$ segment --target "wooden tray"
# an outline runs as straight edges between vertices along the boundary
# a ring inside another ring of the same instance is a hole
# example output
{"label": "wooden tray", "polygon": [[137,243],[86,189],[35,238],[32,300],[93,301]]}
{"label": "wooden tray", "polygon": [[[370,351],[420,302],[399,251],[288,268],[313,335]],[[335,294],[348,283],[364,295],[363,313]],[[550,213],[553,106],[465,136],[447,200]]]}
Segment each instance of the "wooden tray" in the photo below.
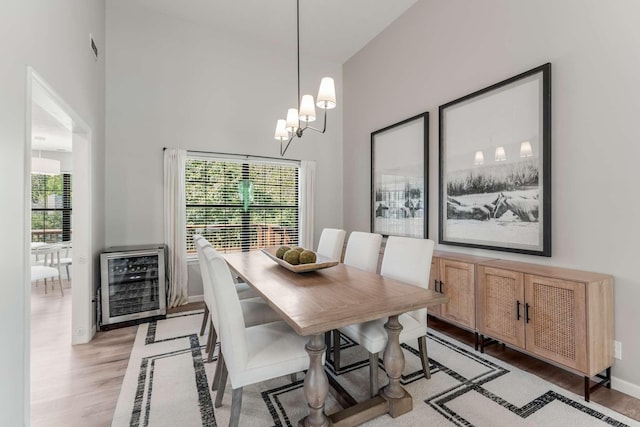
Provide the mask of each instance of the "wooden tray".
{"label": "wooden tray", "polygon": [[330,267],[337,265],[339,261],[330,259],[316,253],[316,263],[301,264],[293,265],[279,258],[277,258],[275,254],[279,246],[278,246],[261,249],[261,251],[275,262],[287,269],[296,273],[301,273],[308,272]]}

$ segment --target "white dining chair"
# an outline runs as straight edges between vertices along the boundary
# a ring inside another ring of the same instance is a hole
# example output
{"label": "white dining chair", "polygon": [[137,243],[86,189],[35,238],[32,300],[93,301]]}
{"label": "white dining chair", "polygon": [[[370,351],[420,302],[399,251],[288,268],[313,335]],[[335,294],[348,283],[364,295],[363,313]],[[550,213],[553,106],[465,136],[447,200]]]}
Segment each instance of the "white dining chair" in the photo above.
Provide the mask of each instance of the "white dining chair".
{"label": "white dining chair", "polygon": [[72,253],[71,255],[72,247],[72,243],[69,241],[61,243],[60,267],[64,267],[66,271],[67,279],[71,281],[70,272],[70,268],[69,268],[72,264]]}
{"label": "white dining chair", "polygon": [[330,259],[340,261],[343,249],[346,234],[345,230],[330,228],[326,228],[322,231],[316,252],[320,255],[324,256]]}
{"label": "white dining chair", "polygon": [[[363,270],[375,273],[377,271],[381,245],[382,241],[382,234],[355,231],[351,233],[347,242],[343,264],[351,266]],[[340,334],[336,331],[332,331],[333,335],[333,362],[336,370],[340,369]]]}
{"label": "white dining chair", "polygon": [[[204,248],[209,247],[213,249],[209,242],[202,236],[196,235],[194,238],[202,278],[205,307],[205,311],[201,328],[200,335],[203,335],[208,321],[209,325],[209,334],[206,345],[207,361],[211,363],[217,339],[218,316],[214,301],[213,286],[212,288],[211,280],[204,256]],[[251,326],[259,324],[282,320],[280,316],[260,297],[252,298],[241,298],[241,305],[246,324]],[[238,295],[245,294],[244,287],[250,285],[244,284],[232,283],[235,290]],[[217,370],[215,374],[220,374]]]}
{"label": "white dining chair", "polygon": [[228,375],[233,390],[231,412],[229,426],[238,426],[242,401],[242,391],[244,386],[303,371],[309,367],[309,356],[304,348],[308,339],[297,334],[283,321],[275,322],[248,327],[244,317],[241,302],[233,286],[233,279],[225,260],[210,247],[206,247],[203,251],[213,286],[215,306],[219,315],[219,331],[222,353],[217,362],[222,368],[216,395],[215,407],[221,407]]}
{"label": "white dining chair", "polygon": [[47,280],[52,278],[52,288],[54,279],[58,278],[61,296],[64,296],[60,270],[60,246],[54,244],[52,245],[43,245],[32,249],[32,254],[34,254],[37,261],[41,257],[42,257],[42,261],[38,261],[36,265],[31,265],[31,281],[35,281],[44,280],[45,295],[47,292]]}
{"label": "white dining chair", "polygon": [[[433,240],[391,236],[387,239],[381,267],[381,275],[403,282],[428,289],[431,261],[433,254],[434,244]],[[384,327],[387,319],[379,319],[373,321],[341,327],[339,331],[369,351],[370,371],[370,390],[372,397],[378,393],[378,367],[379,353],[384,350],[387,342],[387,333]],[[425,378],[429,379],[430,375],[428,355],[426,343],[427,321],[427,310],[426,308],[399,315],[399,321],[403,328],[399,337],[401,344],[417,338],[422,367]]]}

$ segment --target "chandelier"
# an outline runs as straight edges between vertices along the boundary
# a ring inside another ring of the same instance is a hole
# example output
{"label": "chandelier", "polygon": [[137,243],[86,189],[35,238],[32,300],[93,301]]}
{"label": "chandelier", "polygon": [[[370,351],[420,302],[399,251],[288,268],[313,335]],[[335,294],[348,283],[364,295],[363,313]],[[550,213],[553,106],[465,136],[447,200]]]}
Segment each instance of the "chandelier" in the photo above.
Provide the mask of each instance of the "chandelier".
{"label": "chandelier", "polygon": [[[294,137],[301,138],[304,132],[308,129],[321,133],[326,132],[327,110],[336,108],[336,100],[334,80],[329,77],[322,78],[315,103],[312,95],[306,94],[300,97],[300,27],[299,0],[296,0],[297,24],[297,78],[299,109],[293,108],[288,109],[286,120],[280,118],[277,122],[275,133],[275,139],[280,141],[280,155],[283,157]],[[324,110],[323,125],[322,130],[311,126],[308,124],[316,120],[316,115],[315,106]]]}

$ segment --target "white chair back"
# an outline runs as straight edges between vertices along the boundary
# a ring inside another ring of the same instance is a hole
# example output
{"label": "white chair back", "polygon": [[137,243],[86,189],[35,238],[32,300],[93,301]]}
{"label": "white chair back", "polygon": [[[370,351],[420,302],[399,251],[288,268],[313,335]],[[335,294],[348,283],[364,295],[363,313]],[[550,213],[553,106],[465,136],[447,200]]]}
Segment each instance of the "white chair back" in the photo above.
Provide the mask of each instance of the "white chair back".
{"label": "white chair back", "polygon": [[340,261],[345,238],[346,234],[345,230],[329,228],[324,228],[321,235],[316,253],[330,259]]}
{"label": "white chair back", "polygon": [[382,238],[381,234],[354,231],[350,234],[345,253],[344,260],[344,264],[375,273],[377,269]]}
{"label": "white chair back", "polygon": [[[403,237],[391,236],[387,239],[381,267],[381,275],[387,277],[410,284],[422,287],[428,289],[430,270],[435,242],[428,239],[422,239]],[[409,314],[426,327],[427,324],[427,309],[421,309],[410,313]]]}
{"label": "white chair back", "polygon": [[204,301],[210,312],[212,321],[216,330],[218,329],[218,317],[217,308],[215,307],[213,289],[211,283],[211,278],[208,269],[204,252],[204,247],[211,247],[210,243],[202,235],[194,235],[193,237],[198,257],[202,280],[203,288]]}
{"label": "white chair back", "polygon": [[248,359],[248,348],[245,327],[245,322],[239,298],[235,288],[233,278],[224,258],[220,255],[210,246],[205,246],[203,251],[214,295],[214,304],[217,310],[219,323],[216,327],[219,336],[226,365],[233,379],[235,372],[240,372],[245,369]]}

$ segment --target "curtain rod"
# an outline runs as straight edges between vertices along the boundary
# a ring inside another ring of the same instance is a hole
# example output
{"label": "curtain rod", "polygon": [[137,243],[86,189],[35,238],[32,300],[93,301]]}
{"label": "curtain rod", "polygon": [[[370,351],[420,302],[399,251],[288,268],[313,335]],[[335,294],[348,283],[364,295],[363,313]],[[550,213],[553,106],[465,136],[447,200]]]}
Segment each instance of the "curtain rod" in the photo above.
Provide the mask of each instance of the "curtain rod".
{"label": "curtain rod", "polygon": [[[200,154],[221,155],[245,157],[247,159],[253,158],[257,158],[273,160],[281,160],[300,161],[299,159],[283,158],[277,157],[273,157],[254,155],[231,153],[213,152],[197,150],[189,150],[185,150],[189,153]],[[164,152],[168,147],[163,147]]]}

